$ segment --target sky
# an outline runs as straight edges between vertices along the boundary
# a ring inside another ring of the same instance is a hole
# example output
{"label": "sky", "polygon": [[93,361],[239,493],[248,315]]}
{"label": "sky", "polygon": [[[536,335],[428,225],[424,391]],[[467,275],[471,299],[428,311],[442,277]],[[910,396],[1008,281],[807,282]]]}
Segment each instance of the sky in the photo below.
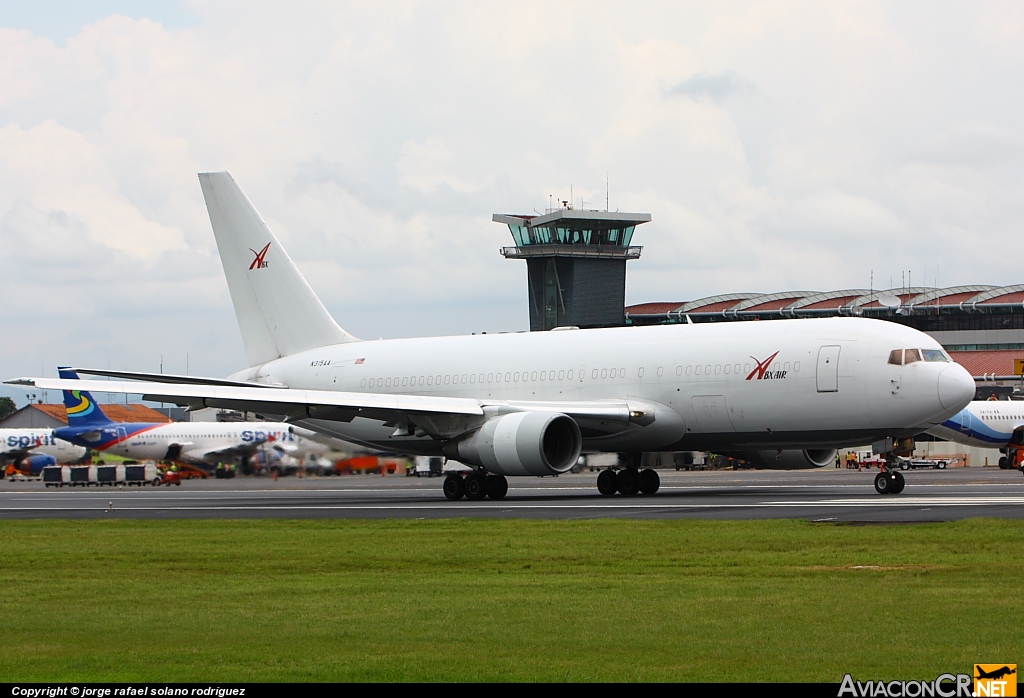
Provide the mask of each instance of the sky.
{"label": "sky", "polygon": [[[715,293],[898,286],[908,272],[915,285],[1024,283],[1013,251],[1024,226],[1024,4],[1017,2],[400,2],[15,2],[0,0],[0,267],[6,342],[0,347],[0,378],[54,374],[58,364],[156,371],[222,377],[247,366],[196,173],[229,169],[344,329],[363,338],[527,330],[526,264],[499,256],[512,237],[490,215],[543,211],[552,196],[589,208],[609,207],[653,215],[632,239],[645,250],[628,270],[627,303],[690,300]],[[3,388],[23,404],[25,392]]]}

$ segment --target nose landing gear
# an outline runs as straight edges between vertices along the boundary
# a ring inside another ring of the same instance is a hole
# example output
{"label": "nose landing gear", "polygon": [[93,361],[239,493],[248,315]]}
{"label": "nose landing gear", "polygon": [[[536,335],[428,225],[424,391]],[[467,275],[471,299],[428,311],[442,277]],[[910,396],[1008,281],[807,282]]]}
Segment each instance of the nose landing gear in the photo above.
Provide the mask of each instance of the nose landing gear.
{"label": "nose landing gear", "polygon": [[898,494],[903,491],[906,483],[903,475],[898,471],[887,471],[889,470],[878,473],[875,478],[874,483],[874,487],[879,494]]}

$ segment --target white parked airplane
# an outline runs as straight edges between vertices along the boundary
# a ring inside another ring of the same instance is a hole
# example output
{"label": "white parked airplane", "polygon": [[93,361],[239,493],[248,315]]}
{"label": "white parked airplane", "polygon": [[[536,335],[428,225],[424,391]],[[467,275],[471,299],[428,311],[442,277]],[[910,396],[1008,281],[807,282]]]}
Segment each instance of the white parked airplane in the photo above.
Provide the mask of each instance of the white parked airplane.
{"label": "white parked airplane", "polygon": [[[307,432],[290,424],[259,422],[192,422],[120,423],[110,420],[88,390],[63,390],[68,425],[46,433],[55,441],[64,440],[89,449],[110,453],[134,460],[169,460],[202,465],[240,461],[244,471],[255,457],[270,470],[277,464],[324,453],[329,447],[296,432]],[[58,370],[63,379],[78,380],[75,372],[62,368]]]}
{"label": "white parked airplane", "polygon": [[[630,453],[628,467],[600,474],[597,487],[604,494],[654,493],[660,485],[656,471],[637,469],[643,451],[708,450],[770,461],[778,454],[790,465],[811,467],[831,464],[835,448],[880,441],[904,451],[913,436],[957,414],[974,396],[974,381],[931,337],[908,327],[878,320],[845,318],[736,322],[366,341],[360,341],[338,327],[229,172],[199,174],[250,367],[226,379],[78,369],[82,372],[143,382],[84,381],[81,388],[146,395],[150,399],[194,406],[227,407],[274,415],[345,440],[407,454],[444,455],[474,467],[470,475],[446,477],[443,490],[450,499],[502,498],[508,489],[505,476],[550,475],[569,471],[582,451]],[[11,382],[52,389],[76,387],[61,379],[21,379]],[[897,472],[875,484],[880,493],[902,490],[902,476]],[[903,364],[904,348],[928,359]]]}
{"label": "white parked airplane", "polygon": [[999,460],[1000,467],[1006,469],[1024,468],[1024,401],[989,400],[985,401],[973,401],[961,411],[947,420],[941,425],[929,430],[930,434],[954,442],[981,448],[997,448],[1007,455]]}
{"label": "white parked airplane", "polygon": [[0,477],[17,472],[27,475],[38,475],[44,467],[62,462],[71,462],[81,459],[86,453],[86,449],[55,437],[52,429],[30,428],[20,429],[0,429]]}

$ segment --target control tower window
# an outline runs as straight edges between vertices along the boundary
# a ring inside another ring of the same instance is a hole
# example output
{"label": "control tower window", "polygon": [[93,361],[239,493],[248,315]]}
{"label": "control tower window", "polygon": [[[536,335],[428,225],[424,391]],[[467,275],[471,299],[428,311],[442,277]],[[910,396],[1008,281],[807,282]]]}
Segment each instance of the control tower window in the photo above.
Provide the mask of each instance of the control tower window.
{"label": "control tower window", "polygon": [[909,364],[914,362],[921,361],[921,357],[920,350],[916,349],[905,349],[904,365]]}
{"label": "control tower window", "polygon": [[902,358],[903,352],[901,349],[897,349],[891,351],[889,358],[888,363],[892,365],[902,365]]}

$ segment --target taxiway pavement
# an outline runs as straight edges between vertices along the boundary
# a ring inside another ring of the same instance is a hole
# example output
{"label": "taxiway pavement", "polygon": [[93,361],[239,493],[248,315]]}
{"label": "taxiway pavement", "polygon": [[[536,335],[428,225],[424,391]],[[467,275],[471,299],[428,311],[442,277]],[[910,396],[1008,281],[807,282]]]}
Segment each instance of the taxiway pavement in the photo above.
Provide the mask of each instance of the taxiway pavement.
{"label": "taxiway pavement", "polygon": [[1024,478],[1019,472],[980,467],[908,471],[906,489],[899,495],[877,495],[872,485],[875,472],[828,469],[791,472],[753,471],[683,472],[661,470],[662,488],[655,496],[603,497],[596,490],[596,473],[570,474],[547,478],[511,478],[508,496],[502,501],[447,501],[441,491],[441,478],[358,476],[269,479],[258,477],[185,481],[180,487],[45,488],[41,482],[0,480],[0,518],[434,518],[449,517],[552,518],[683,518],[736,519],[781,518],[874,523],[939,521],[976,517],[1021,518],[1024,514]]}

